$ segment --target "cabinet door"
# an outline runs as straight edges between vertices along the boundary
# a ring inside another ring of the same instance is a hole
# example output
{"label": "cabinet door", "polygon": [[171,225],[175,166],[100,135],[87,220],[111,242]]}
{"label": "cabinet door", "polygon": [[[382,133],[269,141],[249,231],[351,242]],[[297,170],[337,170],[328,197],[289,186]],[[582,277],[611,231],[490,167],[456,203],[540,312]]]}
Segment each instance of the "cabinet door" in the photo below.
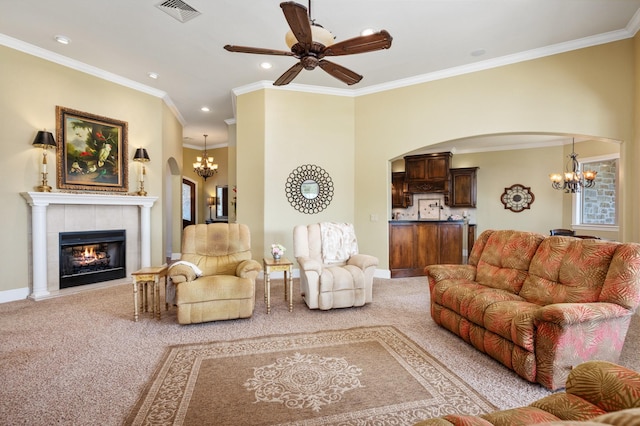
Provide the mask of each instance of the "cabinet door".
{"label": "cabinet door", "polygon": [[389,226],[389,259],[390,269],[410,269],[413,267],[414,251],[414,226],[410,223],[404,224],[396,223]]}
{"label": "cabinet door", "polygon": [[432,181],[437,181],[444,180],[448,179],[449,167],[449,156],[441,156],[435,157],[427,159],[427,179],[425,180]]}
{"label": "cabinet door", "polygon": [[406,172],[392,172],[392,208],[405,208],[412,205],[413,203],[411,194],[407,192]]}
{"label": "cabinet door", "polygon": [[451,188],[450,207],[476,207],[477,190],[476,189],[476,175],[477,167],[469,168],[451,169]]}
{"label": "cabinet door", "polygon": [[463,236],[463,224],[459,223],[441,223],[439,229],[439,235],[440,255],[439,264],[462,264]]}
{"label": "cabinet door", "polygon": [[427,181],[427,175],[426,158],[423,156],[419,156],[414,158],[405,157],[405,163],[406,179],[411,182],[412,181]]}
{"label": "cabinet door", "polygon": [[439,225],[436,223],[417,223],[415,234],[416,240],[415,257],[414,268],[421,269],[428,265],[437,264],[439,256],[438,255],[438,229]]}

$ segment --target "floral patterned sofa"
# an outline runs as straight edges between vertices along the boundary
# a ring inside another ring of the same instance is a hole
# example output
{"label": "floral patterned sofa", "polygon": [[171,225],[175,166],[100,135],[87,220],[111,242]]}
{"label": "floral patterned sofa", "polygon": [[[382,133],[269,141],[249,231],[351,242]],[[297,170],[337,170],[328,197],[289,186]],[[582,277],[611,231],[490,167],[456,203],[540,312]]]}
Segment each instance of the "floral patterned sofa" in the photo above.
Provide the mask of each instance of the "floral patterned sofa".
{"label": "floral patterned sofa", "polygon": [[624,342],[631,318],[640,303],[640,244],[590,240],[564,236],[547,236],[530,232],[507,230],[487,230],[480,235],[473,248],[467,265],[430,265],[425,268],[430,288],[431,316],[437,324],[456,334],[479,350],[491,356],[527,380],[554,390],[563,387],[571,368],[590,359],[617,362]]}
{"label": "floral patterned sofa", "polygon": [[479,416],[451,415],[418,422],[413,426],[513,426],[543,424],[547,426],[557,425],[574,426],[599,425],[634,426],[640,425],[640,374],[615,364],[604,361],[588,361],[571,370],[566,383],[566,391],[553,394],[536,401],[528,406],[499,411]]}

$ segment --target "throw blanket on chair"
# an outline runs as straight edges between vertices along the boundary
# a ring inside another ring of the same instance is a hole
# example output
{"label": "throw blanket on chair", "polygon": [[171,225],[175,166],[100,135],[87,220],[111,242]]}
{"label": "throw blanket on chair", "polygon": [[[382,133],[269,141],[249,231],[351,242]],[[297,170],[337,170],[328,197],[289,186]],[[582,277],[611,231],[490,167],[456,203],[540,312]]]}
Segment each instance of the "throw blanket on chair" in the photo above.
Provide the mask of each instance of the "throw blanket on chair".
{"label": "throw blanket on chair", "polygon": [[346,223],[320,222],[320,228],[321,234],[323,263],[327,264],[334,263],[343,263],[347,261],[351,255],[358,253],[358,246],[354,228],[352,224]]}

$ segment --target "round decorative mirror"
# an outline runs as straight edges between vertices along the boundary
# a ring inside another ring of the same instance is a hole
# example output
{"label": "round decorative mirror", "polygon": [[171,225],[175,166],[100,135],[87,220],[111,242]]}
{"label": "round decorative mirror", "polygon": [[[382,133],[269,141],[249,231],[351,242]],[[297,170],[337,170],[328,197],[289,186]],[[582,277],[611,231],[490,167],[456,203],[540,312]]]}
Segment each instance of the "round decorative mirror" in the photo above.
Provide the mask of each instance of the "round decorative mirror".
{"label": "round decorative mirror", "polygon": [[319,194],[319,186],[317,182],[310,179],[305,181],[301,185],[301,192],[304,197],[310,200],[315,199]]}
{"label": "round decorative mirror", "polygon": [[292,207],[301,212],[307,214],[313,214],[318,213],[328,207],[333,197],[333,183],[328,173],[320,167],[315,165],[304,165],[298,167],[292,171],[287,179],[285,190],[287,198]]}

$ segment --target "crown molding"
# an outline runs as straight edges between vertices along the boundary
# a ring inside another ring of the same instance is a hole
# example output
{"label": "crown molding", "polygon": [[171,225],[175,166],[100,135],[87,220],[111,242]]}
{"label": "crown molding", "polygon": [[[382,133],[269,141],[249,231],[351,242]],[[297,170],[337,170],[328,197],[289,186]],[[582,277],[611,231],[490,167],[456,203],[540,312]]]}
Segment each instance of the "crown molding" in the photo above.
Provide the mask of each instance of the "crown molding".
{"label": "crown molding", "polygon": [[101,69],[47,50],[0,33],[0,45],[2,45],[22,52],[93,76],[149,95],[162,99],[168,107],[175,115],[182,125],[186,126],[186,121],[174,103],[166,92],[131,80]]}

